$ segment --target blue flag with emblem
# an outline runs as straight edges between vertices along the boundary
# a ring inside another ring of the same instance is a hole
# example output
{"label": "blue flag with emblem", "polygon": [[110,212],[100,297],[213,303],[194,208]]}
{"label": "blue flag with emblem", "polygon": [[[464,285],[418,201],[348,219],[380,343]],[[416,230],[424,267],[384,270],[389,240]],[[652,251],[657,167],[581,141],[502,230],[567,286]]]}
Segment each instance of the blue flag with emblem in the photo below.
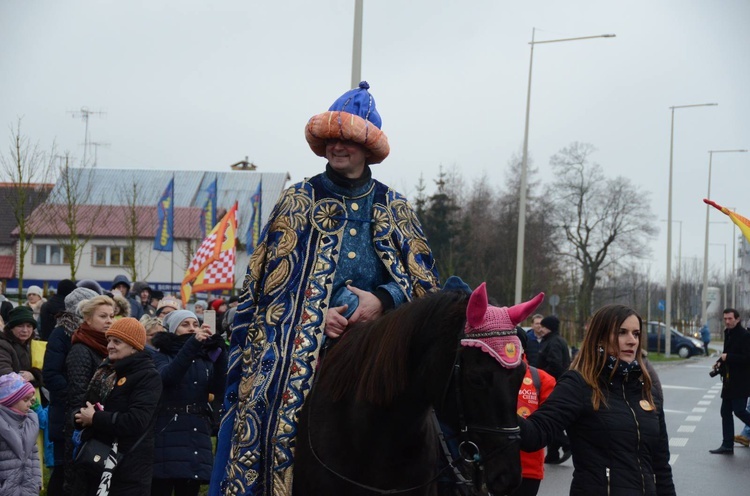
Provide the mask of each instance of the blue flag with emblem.
{"label": "blue flag with emblem", "polygon": [[216,224],[217,192],[217,178],[215,178],[213,182],[208,186],[207,193],[208,197],[204,205],[201,220],[202,237],[205,238],[207,235],[213,228]]}
{"label": "blue flag with emblem", "polygon": [[251,198],[252,212],[246,238],[246,247],[248,255],[252,254],[257,244],[260,237],[261,229],[262,186],[262,178],[256,191]]}
{"label": "blue flag with emblem", "polygon": [[164,251],[171,252],[173,249],[173,242],[174,238],[173,234],[174,220],[174,178],[173,176],[161,197],[157,206],[158,212],[158,223],[157,230],[155,235],[153,249],[159,251]]}

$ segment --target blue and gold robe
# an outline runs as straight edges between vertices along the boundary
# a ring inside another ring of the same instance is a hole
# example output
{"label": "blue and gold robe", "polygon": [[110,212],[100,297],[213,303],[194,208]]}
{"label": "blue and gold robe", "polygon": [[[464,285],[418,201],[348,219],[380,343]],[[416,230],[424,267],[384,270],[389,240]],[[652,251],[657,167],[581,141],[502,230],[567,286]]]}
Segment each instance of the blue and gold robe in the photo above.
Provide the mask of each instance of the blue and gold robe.
{"label": "blue and gold robe", "polygon": [[373,179],[356,190],[346,190],[333,184],[324,173],[286,189],[272,212],[250,261],[233,327],[224,409],[210,491],[211,495],[275,496],[291,494],[293,461],[298,413],[312,384],[319,352],[323,341],[326,309],[337,304],[331,297],[348,283],[364,290],[386,289],[396,305],[439,289],[436,265],[414,211],[403,196]]}

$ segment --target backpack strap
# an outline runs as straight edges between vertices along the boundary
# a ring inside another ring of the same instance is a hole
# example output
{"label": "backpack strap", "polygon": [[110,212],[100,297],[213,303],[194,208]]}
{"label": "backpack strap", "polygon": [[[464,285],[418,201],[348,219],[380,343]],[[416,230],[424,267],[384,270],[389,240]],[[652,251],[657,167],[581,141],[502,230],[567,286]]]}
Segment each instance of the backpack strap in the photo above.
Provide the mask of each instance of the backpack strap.
{"label": "backpack strap", "polygon": [[532,379],[533,384],[538,394],[541,394],[541,383],[539,373],[537,368],[529,365],[529,369]]}

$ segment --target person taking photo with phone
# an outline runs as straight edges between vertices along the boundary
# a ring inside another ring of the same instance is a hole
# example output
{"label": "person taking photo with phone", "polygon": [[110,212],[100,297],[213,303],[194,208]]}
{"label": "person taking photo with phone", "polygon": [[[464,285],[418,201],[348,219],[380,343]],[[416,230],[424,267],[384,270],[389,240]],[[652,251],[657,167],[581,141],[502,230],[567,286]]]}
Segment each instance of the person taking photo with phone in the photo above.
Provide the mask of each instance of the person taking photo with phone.
{"label": "person taking photo with phone", "polygon": [[223,340],[206,324],[201,326],[196,315],[189,310],[177,310],[167,315],[164,323],[168,332],[157,333],[152,339],[154,362],[161,376],[164,390],[155,428],[156,434],[152,496],[169,496],[173,495],[196,496],[202,484],[207,484],[210,478],[214,459],[211,440],[212,428],[212,413],[210,405],[214,398],[223,396],[227,364],[227,355]]}

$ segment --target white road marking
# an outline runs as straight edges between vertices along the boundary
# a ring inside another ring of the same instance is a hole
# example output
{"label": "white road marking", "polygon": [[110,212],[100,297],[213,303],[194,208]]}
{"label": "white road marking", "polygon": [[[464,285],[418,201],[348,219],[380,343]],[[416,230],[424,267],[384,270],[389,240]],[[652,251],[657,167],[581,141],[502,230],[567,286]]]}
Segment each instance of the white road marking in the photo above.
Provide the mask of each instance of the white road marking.
{"label": "white road marking", "polygon": [[672,454],[671,453],[669,462],[670,466],[674,466],[679,456],[678,454]]}
{"label": "white road marking", "polygon": [[665,414],[666,413],[673,414],[684,414],[687,412],[682,411],[666,409],[664,409]]}
{"label": "white road marking", "polygon": [[687,386],[669,385],[662,385],[663,390],[664,389],[668,389],[689,390],[704,390],[704,388],[692,387]]}
{"label": "white road marking", "polygon": [[698,401],[697,404],[700,405],[710,405],[711,403],[711,401]]}
{"label": "white road marking", "polygon": [[695,416],[691,415],[692,416],[687,416],[685,420],[687,422],[699,422],[702,420],[702,416],[698,415]]}
{"label": "white road marking", "polygon": [[669,446],[680,447],[684,447],[687,443],[689,438],[676,438],[674,437],[669,439]]}
{"label": "white road marking", "polygon": [[710,400],[715,399],[716,395],[714,394],[710,394],[712,395],[704,395],[703,398],[704,399]]}
{"label": "white road marking", "polygon": [[681,425],[677,430],[677,432],[693,433],[695,430],[696,426],[694,425]]}
{"label": "white road marking", "polygon": [[692,409],[693,414],[694,413],[704,413],[708,410],[706,409],[708,408],[696,407]]}

